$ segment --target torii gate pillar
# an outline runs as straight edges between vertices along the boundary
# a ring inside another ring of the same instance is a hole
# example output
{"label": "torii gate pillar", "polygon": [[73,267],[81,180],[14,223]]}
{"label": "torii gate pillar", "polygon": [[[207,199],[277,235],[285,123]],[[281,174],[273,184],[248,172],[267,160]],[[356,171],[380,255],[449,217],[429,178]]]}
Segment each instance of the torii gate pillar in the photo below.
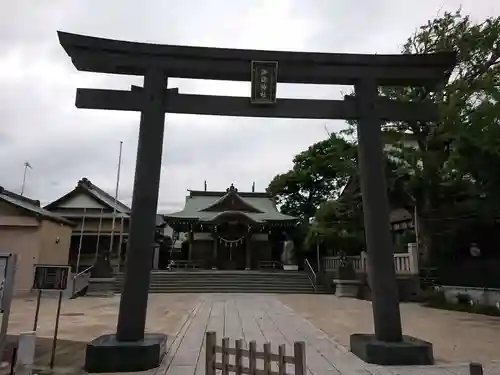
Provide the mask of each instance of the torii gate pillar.
{"label": "torii gate pillar", "polygon": [[364,78],[355,84],[355,89],[359,114],[357,130],[358,140],[358,164],[360,175],[368,260],[368,275],[371,291],[375,334],[351,334],[350,339],[350,348],[352,352],[367,362],[385,365],[428,365],[433,363],[433,347],[431,343],[413,337],[403,336],[393,256],[393,245],[391,237],[389,218],[389,205],[387,193],[381,124],[376,109],[376,100],[378,93],[378,86],[376,80]]}
{"label": "torii gate pillar", "polygon": [[141,92],[143,100],[140,123],[131,215],[124,284],[120,304],[116,334],[109,334],[98,337],[87,345],[85,368],[87,372],[120,372],[141,371],[156,367],[160,364],[165,352],[167,338],[165,334],[155,333],[145,333],[145,328],[151,265],[152,263],[154,236],[162,157],[165,118],[164,103],[167,93],[167,79],[162,71],[152,69],[144,75],[144,88]]}
{"label": "torii gate pillar", "polygon": [[[384,121],[436,121],[439,117],[436,103],[401,102],[377,96],[377,86],[424,86],[432,90],[446,80],[456,62],[456,53],[404,55],[327,54],[226,49],[145,44],[96,38],[59,32],[60,41],[77,70],[113,74],[144,75],[144,89],[133,88],[129,91],[93,89],[78,89],[76,103],[79,108],[140,111],[141,117],[124,288],[121,300],[116,334],[101,336],[87,345],[85,368],[89,372],[122,372],[147,370],[159,365],[165,350],[166,337],[161,334],[144,334],[160,174],[165,113],[286,118],[349,119],[358,121],[359,157],[368,257],[368,271],[372,293],[375,335],[355,334],[351,336],[351,351],[368,362],[386,365],[429,364],[433,363],[432,344],[402,335],[401,323],[391,243],[380,124]],[[277,99],[270,105],[251,105],[249,98],[237,97],[181,94],[177,91],[166,91],[166,77],[242,81],[251,81],[253,62],[267,62],[280,67],[279,82],[290,83],[355,85],[356,96],[345,100]]]}

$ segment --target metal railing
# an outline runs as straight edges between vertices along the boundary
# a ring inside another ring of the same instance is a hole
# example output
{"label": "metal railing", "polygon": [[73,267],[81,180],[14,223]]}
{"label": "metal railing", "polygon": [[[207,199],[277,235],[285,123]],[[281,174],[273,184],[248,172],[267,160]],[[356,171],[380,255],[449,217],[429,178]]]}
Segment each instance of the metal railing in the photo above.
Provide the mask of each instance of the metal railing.
{"label": "metal railing", "polygon": [[[88,275],[94,266],[93,264],[82,271],[73,276],[72,285],[72,291],[71,295],[72,297],[76,294],[77,290],[76,291],[77,282],[78,280],[83,279],[84,279],[84,276],[87,277],[87,273]],[[88,285],[88,280],[86,284],[77,291],[79,291],[83,289],[84,287]]]}
{"label": "metal railing", "polygon": [[304,261],[304,268],[307,274],[312,286],[314,290],[315,291],[316,291],[317,285],[317,276],[313,268],[307,258]]}
{"label": "metal railing", "polygon": [[260,261],[258,264],[258,268],[261,269],[283,269],[283,265],[281,262],[277,261]]}
{"label": "metal railing", "polygon": [[171,270],[172,269],[196,269],[201,268],[199,263],[198,265],[198,263],[194,261],[184,260],[176,260],[169,266]]}

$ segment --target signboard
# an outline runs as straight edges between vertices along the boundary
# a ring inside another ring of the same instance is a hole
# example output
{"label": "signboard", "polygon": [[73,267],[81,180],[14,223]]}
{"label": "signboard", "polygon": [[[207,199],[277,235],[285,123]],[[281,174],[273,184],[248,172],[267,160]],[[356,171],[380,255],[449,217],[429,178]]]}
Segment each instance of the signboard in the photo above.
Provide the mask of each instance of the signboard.
{"label": "signboard", "polygon": [[4,312],[4,292],[6,287],[7,277],[7,268],[8,256],[0,256],[0,312]]}
{"label": "signboard", "polygon": [[67,287],[70,270],[70,266],[50,265],[34,265],[34,275],[33,290],[65,290]]}
{"label": "signboard", "polygon": [[252,61],[251,80],[251,104],[274,104],[276,100],[277,78],[278,62],[266,61]]}

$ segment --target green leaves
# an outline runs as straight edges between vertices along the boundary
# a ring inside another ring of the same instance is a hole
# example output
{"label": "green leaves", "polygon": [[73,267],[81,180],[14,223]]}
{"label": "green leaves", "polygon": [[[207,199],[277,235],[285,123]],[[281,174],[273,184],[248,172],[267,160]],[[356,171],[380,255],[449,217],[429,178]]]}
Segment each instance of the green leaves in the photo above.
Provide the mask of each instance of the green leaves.
{"label": "green leaves", "polygon": [[294,165],[292,169],[284,174],[277,175],[271,182],[267,191],[275,196],[282,212],[307,220],[314,215],[319,204],[326,200],[336,198],[348,179],[356,169],[355,159],[356,149],[355,145],[340,137],[332,134],[329,139],[317,143],[311,146],[305,151],[295,156],[293,161]]}
{"label": "green leaves", "polygon": [[[393,122],[382,124],[387,145],[391,146],[387,153],[389,159],[386,172],[389,198],[393,206],[412,207],[416,204],[419,216],[423,220],[420,227],[422,248],[432,247],[432,225],[424,221],[439,217],[441,212],[451,212],[449,207],[474,205],[474,209],[493,216],[500,206],[500,17],[491,17],[477,24],[459,10],[454,13],[446,12],[441,16],[429,21],[408,38],[402,49],[402,53],[430,53],[453,50],[457,52],[457,64],[446,85],[436,92],[431,92],[424,88],[385,87],[380,89],[380,95],[402,101],[433,101],[439,106],[440,118],[435,122]],[[320,236],[326,241],[335,241],[347,247],[355,246],[362,233],[362,212],[361,197],[358,189],[348,190],[339,199],[339,193],[352,175],[351,185],[356,185],[357,174],[355,165],[356,153],[355,144],[335,135],[329,139],[316,144],[294,158],[294,168],[285,174],[276,176],[267,189],[277,196],[284,212],[307,219],[315,215],[316,221],[309,235],[310,240]],[[341,134],[356,135],[356,121],[348,121],[349,127]]]}
{"label": "green leaves", "polygon": [[[422,88],[383,88],[380,93],[391,98],[406,101],[422,101],[428,99],[434,100],[440,107],[441,119],[436,123],[422,122],[409,123],[399,122],[386,124],[385,128],[412,136],[416,142],[413,152],[401,144],[395,144],[394,148],[399,150],[399,173],[412,175],[415,183],[409,186],[411,195],[416,197],[420,207],[426,206],[430,209],[436,209],[442,196],[439,190],[447,190],[451,180],[462,186],[464,182],[470,183],[473,175],[475,183],[484,178],[491,180],[493,176],[486,176],[485,170],[481,173],[475,168],[488,162],[477,160],[488,156],[490,164],[500,156],[500,108],[498,104],[500,97],[500,17],[487,19],[475,25],[468,16],[463,16],[460,10],[454,13],[447,12],[441,17],[431,20],[420,28],[408,39],[403,48],[402,53],[429,53],[454,50],[458,53],[458,62],[456,68],[451,72],[448,84],[436,93],[429,92]],[[495,169],[490,166],[487,170]],[[470,155],[474,148],[474,155]]]}

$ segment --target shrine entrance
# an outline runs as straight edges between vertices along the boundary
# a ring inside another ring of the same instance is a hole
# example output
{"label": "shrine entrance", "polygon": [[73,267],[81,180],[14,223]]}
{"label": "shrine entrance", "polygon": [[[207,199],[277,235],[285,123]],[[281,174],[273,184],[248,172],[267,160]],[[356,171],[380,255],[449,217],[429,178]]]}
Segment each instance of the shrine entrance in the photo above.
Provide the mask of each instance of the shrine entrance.
{"label": "shrine entrance", "polygon": [[[116,335],[102,335],[88,344],[85,367],[88,372],[120,372],[145,370],[158,366],[165,352],[166,336],[159,334],[145,333],[145,327],[153,240],[154,236],[164,131],[165,112],[172,113],[258,117],[326,119],[349,119],[357,121],[358,159],[360,173],[374,325],[375,334],[352,334],[350,343],[351,351],[366,361],[381,364],[429,364],[433,362],[432,345],[414,338],[403,337],[389,223],[389,212],[385,178],[381,123],[387,121],[436,121],[439,117],[436,103],[402,102],[378,96],[380,86],[419,86],[431,91],[446,81],[456,62],[456,54],[452,52],[420,55],[373,55],[283,52],[159,45],[112,40],[59,32],[60,43],[71,58],[76,69],[81,71],[144,76],[144,87],[131,86],[131,90],[77,89],[76,104],[78,108],[137,111],[141,114],[124,287],[121,297]],[[167,77],[243,81],[252,82],[250,98],[238,97],[181,94],[177,88],[167,89]],[[284,99],[276,98],[277,82],[315,84],[354,85],[355,95],[341,100]]]}
{"label": "shrine entrance", "polygon": [[249,233],[248,226],[236,221],[231,221],[220,224],[217,234],[218,247],[217,258],[217,269],[234,270],[243,270],[247,268],[246,261],[246,252],[249,251],[246,238],[248,233]]}
{"label": "shrine entrance", "polygon": [[257,269],[268,268],[273,258],[273,248],[279,246],[277,234],[293,231],[297,227],[298,218],[280,213],[277,209],[272,196],[264,192],[240,191],[233,184],[224,191],[205,191],[190,190],[183,210],[165,215],[164,219],[177,233],[187,233],[186,249],[183,260],[197,269],[209,269],[213,270],[224,269]]}

